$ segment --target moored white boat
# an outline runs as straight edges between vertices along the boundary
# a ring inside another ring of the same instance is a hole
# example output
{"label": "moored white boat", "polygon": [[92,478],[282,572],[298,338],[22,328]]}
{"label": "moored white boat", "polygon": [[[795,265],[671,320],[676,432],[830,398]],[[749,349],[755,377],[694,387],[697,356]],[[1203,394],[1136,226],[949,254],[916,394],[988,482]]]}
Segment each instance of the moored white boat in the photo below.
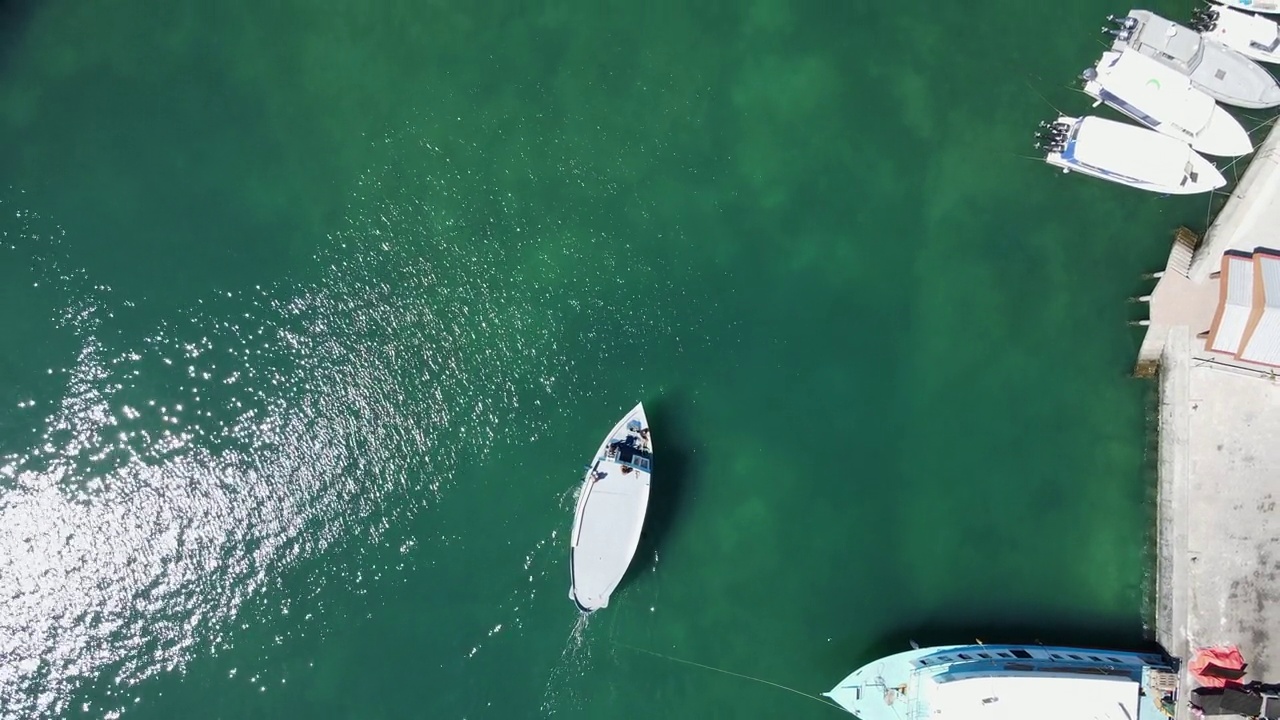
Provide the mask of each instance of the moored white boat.
{"label": "moored white boat", "polygon": [[578,499],[570,541],[571,586],[569,596],[581,611],[590,612],[607,606],[609,599],[628,569],[638,545],[649,498],[653,453],[652,439],[642,404],[638,404],[613,427],[601,444],[588,468]]}
{"label": "moored white boat", "polygon": [[914,649],[876,660],[851,673],[825,695],[861,720],[1022,720],[1029,717],[1048,720],[1170,720],[1178,706],[1179,678],[1171,662],[1160,654],[1031,645],[999,645],[973,644]]}
{"label": "moored white boat", "polygon": [[1147,127],[1170,137],[1189,143],[1193,149],[1213,155],[1231,157],[1248,154],[1253,148],[1246,129],[1210,96],[1193,86],[1187,77],[1129,48],[1118,51],[1106,51],[1095,66],[1084,71],[1084,91],[1100,103],[1105,103]]}
{"label": "moored white boat", "polygon": [[1112,31],[1116,37],[1111,49],[1118,51],[1127,47],[1151,58],[1187,76],[1193,84],[1220,102],[1244,108],[1262,108],[1280,105],[1280,82],[1254,60],[1212,39],[1206,38],[1190,29],[1146,10],[1132,10],[1123,18],[1109,18],[1119,26]]}
{"label": "moored white boat", "polygon": [[1280,63],[1280,28],[1274,20],[1234,9],[1230,6],[1210,6],[1197,10],[1193,15],[1191,27],[1204,37],[1214,40],[1255,60],[1270,63]]}
{"label": "moored white boat", "polygon": [[1155,131],[1093,116],[1078,118],[1060,116],[1052,123],[1043,123],[1044,132],[1039,135],[1046,162],[1069,172],[1077,172],[1124,185],[1162,194],[1193,194],[1207,192],[1226,185],[1226,180],[1215,166],[1185,143]]}
{"label": "moored white boat", "polygon": [[1221,5],[1259,13],[1280,13],[1280,0],[1213,0]]}

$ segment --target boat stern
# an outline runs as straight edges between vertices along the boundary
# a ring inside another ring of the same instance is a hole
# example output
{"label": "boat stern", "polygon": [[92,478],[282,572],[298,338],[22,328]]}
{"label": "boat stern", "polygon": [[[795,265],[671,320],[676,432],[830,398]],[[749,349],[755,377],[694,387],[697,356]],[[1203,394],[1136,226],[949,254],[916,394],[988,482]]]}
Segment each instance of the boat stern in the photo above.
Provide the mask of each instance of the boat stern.
{"label": "boat stern", "polygon": [[1240,11],[1228,6],[1207,6],[1192,12],[1191,28],[1206,37],[1214,40],[1255,60],[1272,63],[1280,63],[1280,28],[1274,20]]}
{"label": "boat stern", "polygon": [[1044,153],[1044,161],[1050,164],[1068,170],[1068,164],[1062,159],[1062,153],[1071,139],[1078,122],[1077,118],[1066,116],[1060,116],[1051,122],[1042,121],[1037,128],[1034,147]]}

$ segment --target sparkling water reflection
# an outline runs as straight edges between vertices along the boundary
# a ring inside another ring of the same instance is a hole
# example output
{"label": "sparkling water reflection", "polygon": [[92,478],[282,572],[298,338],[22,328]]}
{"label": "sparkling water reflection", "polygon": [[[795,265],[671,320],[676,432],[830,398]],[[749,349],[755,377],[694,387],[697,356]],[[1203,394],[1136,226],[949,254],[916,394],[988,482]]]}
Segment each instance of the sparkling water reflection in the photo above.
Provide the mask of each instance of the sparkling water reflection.
{"label": "sparkling water reflection", "polygon": [[[131,686],[158,672],[181,671],[195,652],[217,652],[247,601],[302,559],[318,557],[333,542],[359,536],[376,545],[384,531],[443,501],[450,489],[459,447],[476,459],[504,424],[533,441],[546,428],[536,407],[554,390],[569,398],[561,379],[582,357],[564,356],[564,317],[590,320],[605,307],[557,306],[557,282],[591,283],[592,277],[557,277],[557,266],[600,244],[538,243],[516,218],[491,218],[465,200],[487,190],[480,181],[439,171],[408,179],[394,152],[388,166],[363,176],[345,226],[318,255],[316,279],[221,291],[186,308],[145,317],[146,303],[98,284],[67,255],[57,223],[28,212],[16,191],[2,207],[21,218],[20,231],[5,236],[8,255],[30,262],[33,283],[52,283],[66,304],[56,310],[59,332],[71,334],[80,349],[68,367],[47,367],[47,374],[66,378],[60,390],[19,402],[22,418],[39,426],[39,441],[29,447],[4,447],[0,501],[0,587],[7,588],[0,619],[0,718],[63,714],[73,691],[85,682],[106,688],[118,706],[90,709],[112,715],[129,707]],[[531,262],[543,276],[541,285],[512,282],[501,270]],[[119,329],[141,317],[149,324],[140,340]],[[324,577],[360,584],[363,568]],[[607,248],[596,260],[613,265]]]}

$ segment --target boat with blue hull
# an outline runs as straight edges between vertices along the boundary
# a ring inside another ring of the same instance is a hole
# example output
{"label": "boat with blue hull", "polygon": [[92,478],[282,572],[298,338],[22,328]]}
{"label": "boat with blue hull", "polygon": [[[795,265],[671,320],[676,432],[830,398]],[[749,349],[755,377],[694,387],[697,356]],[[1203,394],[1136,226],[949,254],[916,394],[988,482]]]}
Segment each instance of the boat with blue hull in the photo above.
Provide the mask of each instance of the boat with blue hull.
{"label": "boat with blue hull", "polygon": [[1189,78],[1146,56],[1126,48],[1121,51],[1106,51],[1095,65],[1082,73],[1085,93],[1097,101],[1095,105],[1104,103],[1151,129],[1191,145],[1192,149],[1211,155],[1230,157],[1245,155],[1253,150],[1252,144],[1244,126],[1207,94],[1192,85]]}
{"label": "boat with blue hull", "polygon": [[1167,720],[1173,716],[1178,702],[1178,677],[1174,663],[1162,654],[1033,645],[1003,645],[969,644],[914,649],[878,659],[854,671],[824,695],[862,720],[1021,720]]}
{"label": "boat with blue hull", "polygon": [[1053,123],[1042,123],[1036,145],[1045,152],[1045,162],[1068,172],[1076,172],[1136,188],[1163,194],[1194,194],[1212,191],[1227,184],[1225,178],[1212,163],[1197,153],[1186,143],[1152,130],[1093,116],[1078,118],[1060,115]]}

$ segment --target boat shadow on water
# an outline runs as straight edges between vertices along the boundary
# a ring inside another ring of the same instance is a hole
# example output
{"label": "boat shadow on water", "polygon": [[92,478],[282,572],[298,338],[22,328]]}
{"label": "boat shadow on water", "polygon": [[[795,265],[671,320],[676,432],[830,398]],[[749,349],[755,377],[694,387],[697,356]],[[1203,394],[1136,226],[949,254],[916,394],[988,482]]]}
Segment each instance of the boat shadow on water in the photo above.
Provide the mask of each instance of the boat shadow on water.
{"label": "boat shadow on water", "polygon": [[8,69],[10,56],[18,45],[25,30],[29,20],[37,8],[37,2],[33,0],[0,0],[0,70]]}
{"label": "boat shadow on water", "polygon": [[697,472],[690,436],[680,421],[686,404],[678,393],[665,393],[663,397],[646,404],[646,412],[654,436],[654,465],[647,511],[636,554],[618,589],[625,589],[642,573],[654,568],[654,558],[659,556],[689,499]]}
{"label": "boat shadow on water", "polygon": [[836,675],[877,658],[909,650],[913,642],[920,647],[965,644],[977,641],[986,644],[1024,644],[1165,653],[1159,644],[1148,638],[1139,622],[1119,622],[1081,618],[1039,623],[993,620],[989,622],[924,623],[903,627],[890,631],[868,645],[851,639],[832,643],[833,653],[830,659]]}

